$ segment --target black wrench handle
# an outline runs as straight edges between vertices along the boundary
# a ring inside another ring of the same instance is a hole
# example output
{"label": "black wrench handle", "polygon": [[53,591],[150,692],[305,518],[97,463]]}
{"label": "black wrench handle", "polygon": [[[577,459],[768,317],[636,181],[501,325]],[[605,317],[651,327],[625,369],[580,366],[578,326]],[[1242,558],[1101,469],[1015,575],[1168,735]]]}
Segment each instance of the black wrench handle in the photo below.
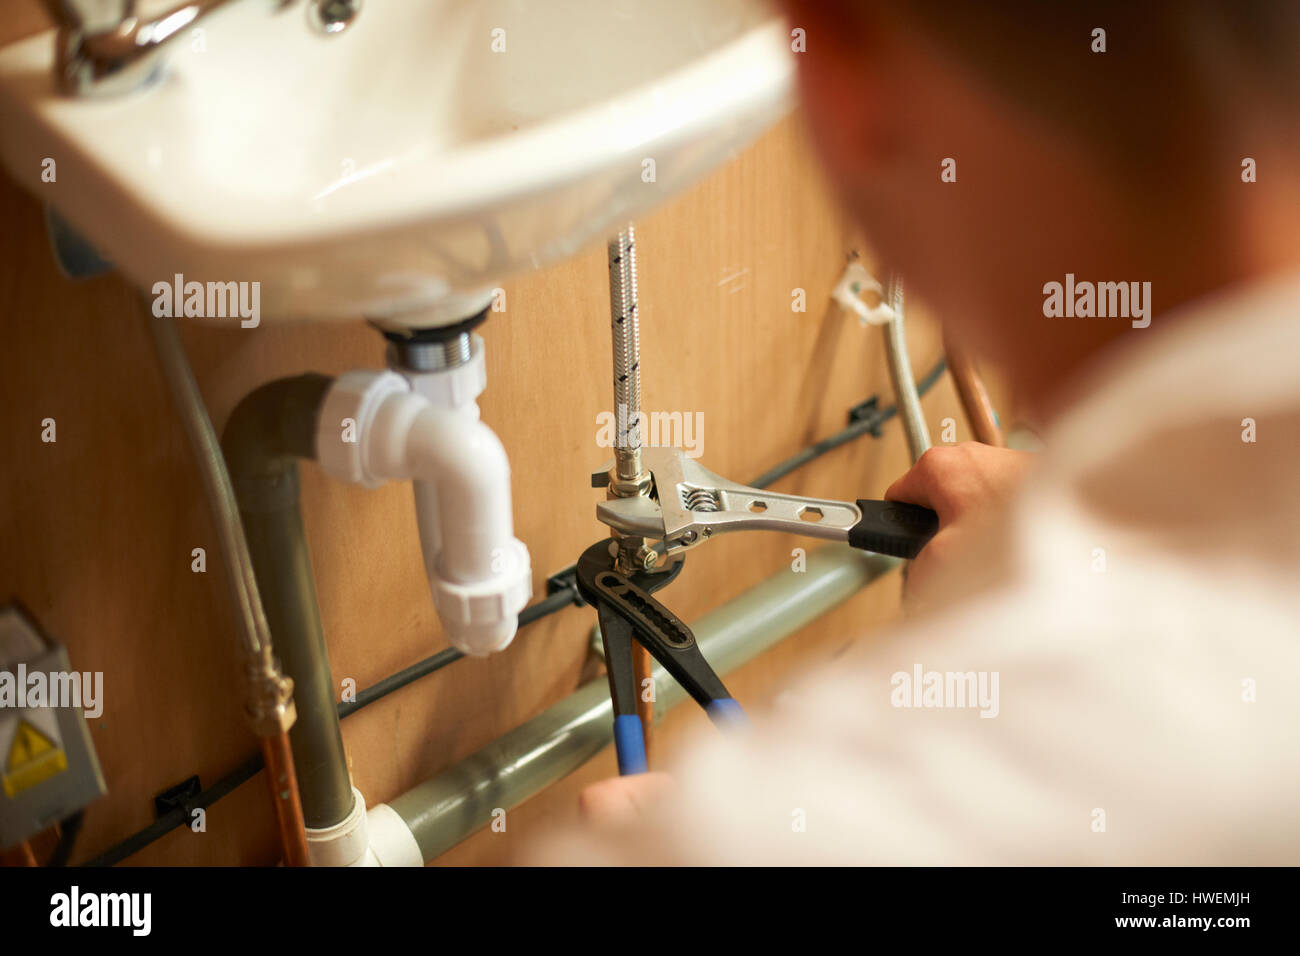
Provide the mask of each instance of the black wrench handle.
{"label": "black wrench handle", "polygon": [[937,514],[931,509],[903,502],[858,499],[856,504],[862,513],[862,519],[848,531],[848,544],[857,549],[908,559],[914,558],[936,533],[939,526]]}

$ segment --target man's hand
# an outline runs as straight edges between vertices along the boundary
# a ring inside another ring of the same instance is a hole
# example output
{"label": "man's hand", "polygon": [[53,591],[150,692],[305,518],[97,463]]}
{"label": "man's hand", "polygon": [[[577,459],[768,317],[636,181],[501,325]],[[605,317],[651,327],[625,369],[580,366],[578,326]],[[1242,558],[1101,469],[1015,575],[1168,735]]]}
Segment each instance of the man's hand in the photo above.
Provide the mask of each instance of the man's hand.
{"label": "man's hand", "polygon": [[663,773],[645,773],[604,779],[583,789],[579,796],[579,811],[584,824],[594,829],[614,829],[632,826],[672,791],[673,781],[670,775]]}
{"label": "man's hand", "polygon": [[930,507],[939,517],[939,531],[913,561],[906,584],[910,595],[920,594],[929,580],[968,546],[972,535],[976,534],[982,518],[1000,509],[1013,495],[1035,460],[1032,453],[990,446],[974,442],[966,442],[955,445],[934,447],[924,453],[914,466],[886,490],[884,498]]}

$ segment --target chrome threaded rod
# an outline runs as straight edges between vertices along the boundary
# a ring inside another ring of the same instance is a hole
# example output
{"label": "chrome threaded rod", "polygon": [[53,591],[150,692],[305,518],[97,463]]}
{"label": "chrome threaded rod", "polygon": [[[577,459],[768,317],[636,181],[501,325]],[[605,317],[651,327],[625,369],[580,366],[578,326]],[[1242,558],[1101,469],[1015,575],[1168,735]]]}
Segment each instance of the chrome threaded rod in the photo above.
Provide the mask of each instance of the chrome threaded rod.
{"label": "chrome threaded rod", "polygon": [[389,365],[416,372],[433,372],[459,367],[469,362],[473,353],[473,337],[470,332],[461,332],[445,340],[403,339],[396,336],[389,338],[388,353]]}
{"label": "chrome threaded rod", "polygon": [[610,305],[612,338],[616,427],[615,450],[615,466],[611,490],[615,495],[624,496],[641,493],[648,477],[642,470],[640,425],[641,409],[640,369],[635,236],[631,223],[608,243]]}
{"label": "chrome threaded rod", "polygon": [[[633,225],[629,223],[608,244],[609,279],[616,426],[615,465],[607,488],[610,497],[630,497],[650,494],[652,477],[642,469],[640,426],[641,410],[640,367],[635,235]],[[612,532],[618,544],[616,563],[626,573],[651,570],[659,562],[656,553],[647,546],[644,538]],[[654,695],[637,694],[637,709],[647,756],[651,753],[654,718]],[[638,644],[633,650],[633,670],[637,688],[654,685],[653,663],[647,650]]]}

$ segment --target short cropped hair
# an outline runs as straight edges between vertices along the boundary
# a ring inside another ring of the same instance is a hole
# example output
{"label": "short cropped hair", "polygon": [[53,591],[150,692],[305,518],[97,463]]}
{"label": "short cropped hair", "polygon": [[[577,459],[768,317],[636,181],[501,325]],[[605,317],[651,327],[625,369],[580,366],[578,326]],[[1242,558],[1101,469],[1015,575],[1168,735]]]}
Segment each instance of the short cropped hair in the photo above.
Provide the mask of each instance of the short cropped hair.
{"label": "short cropped hair", "polygon": [[998,92],[1047,123],[1079,133],[1080,143],[1149,188],[1176,190],[1180,172],[1213,165],[1215,177],[1229,163],[1235,166],[1257,146],[1235,135],[1243,119],[1275,118],[1277,133],[1293,141],[1300,117],[1300,3],[1295,0],[899,0],[833,0],[863,10],[871,8],[887,18],[916,29]]}

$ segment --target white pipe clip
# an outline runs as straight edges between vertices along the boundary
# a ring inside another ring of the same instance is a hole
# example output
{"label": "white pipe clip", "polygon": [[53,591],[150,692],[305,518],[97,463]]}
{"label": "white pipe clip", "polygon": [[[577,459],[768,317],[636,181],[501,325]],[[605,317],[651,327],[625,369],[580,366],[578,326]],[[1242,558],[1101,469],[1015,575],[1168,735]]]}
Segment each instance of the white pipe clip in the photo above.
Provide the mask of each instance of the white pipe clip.
{"label": "white pipe clip", "polygon": [[[841,278],[831,293],[831,298],[844,309],[857,315],[861,324],[884,325],[893,320],[895,312],[887,302],[884,288],[880,282],[872,276],[858,260],[854,259],[849,262]],[[864,291],[875,292],[880,298],[880,303],[874,307],[870,307],[860,298]]]}

